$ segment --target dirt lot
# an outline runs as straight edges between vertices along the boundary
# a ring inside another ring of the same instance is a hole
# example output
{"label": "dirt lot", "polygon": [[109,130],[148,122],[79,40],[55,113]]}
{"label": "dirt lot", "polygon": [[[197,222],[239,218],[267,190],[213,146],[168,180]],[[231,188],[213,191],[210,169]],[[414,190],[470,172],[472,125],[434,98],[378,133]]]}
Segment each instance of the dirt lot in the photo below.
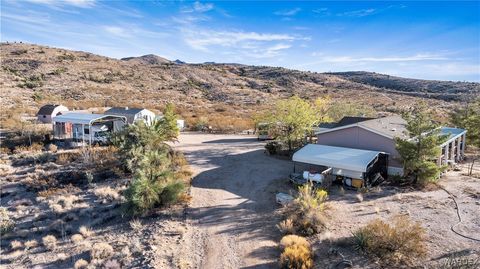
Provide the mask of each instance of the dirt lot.
{"label": "dirt lot", "polygon": [[[8,268],[70,268],[81,258],[96,267],[90,256],[92,245],[106,242],[113,247],[112,264],[117,263],[126,268],[276,268],[280,252],[277,246],[282,236],[276,226],[281,219],[281,209],[275,204],[275,193],[280,192],[293,192],[294,188],[285,180],[293,168],[292,162],[265,155],[262,142],[247,136],[184,133],[174,147],[184,152],[195,174],[191,190],[192,200],[189,208],[177,207],[160,210],[151,216],[135,219],[122,217],[121,206],[127,178],[119,174],[89,183],[71,180],[71,171],[82,171],[82,162],[63,164],[54,158],[46,160],[43,152],[32,161],[34,154],[2,156],[0,165],[1,183],[1,205],[15,223],[15,229],[1,238],[1,266]],[[429,257],[423,264],[429,268],[437,268],[454,254],[458,262],[479,260],[480,243],[460,236],[450,229],[458,222],[454,201],[451,195],[441,189],[426,191],[383,186],[364,194],[361,202],[357,197],[357,192],[334,187],[329,192],[330,217],[327,232],[309,238],[314,248],[316,268],[330,268],[341,260],[340,253],[353,262],[353,268],[378,268],[377,264],[371,262],[355,251],[351,245],[342,243],[357,228],[375,218],[389,219],[398,214],[405,214],[422,223],[428,234]],[[451,171],[439,183],[456,198],[463,222],[455,228],[460,234],[480,238],[480,179],[464,176],[466,165],[459,171]],[[56,247],[49,249],[42,245],[42,237],[53,234],[58,240]],[[80,226],[91,227],[92,233],[75,240],[72,236],[80,233]],[[61,179],[74,183],[55,189],[48,187]],[[111,197],[96,190],[109,187],[119,195]],[[30,240],[36,240],[37,245],[27,243]],[[11,244],[17,240],[21,245]]]}
{"label": "dirt lot", "polygon": [[[292,162],[267,156],[263,153],[263,144],[252,138],[241,136],[186,134],[181,136],[177,149],[184,151],[196,175],[192,189],[193,200],[187,218],[193,232],[191,266],[201,268],[276,268],[279,252],[277,244],[281,237],[276,225],[280,219],[278,207],[275,203],[275,193],[279,191],[286,192],[294,190],[286,181],[286,176],[293,170]],[[378,266],[365,259],[350,247],[337,243],[340,239],[348,238],[356,228],[375,218],[389,219],[395,215],[404,214],[410,215],[414,220],[421,221],[428,234],[429,260],[426,265],[435,268],[442,264],[452,255],[463,261],[479,259],[480,243],[457,235],[449,228],[458,222],[454,202],[444,190],[420,191],[384,186],[365,194],[362,203],[357,199],[357,192],[333,187],[330,193],[331,220],[329,224],[329,231],[309,239],[314,243],[316,268],[327,268],[340,260],[340,256],[332,254],[332,249],[339,251],[348,259],[352,260],[355,268],[374,268]],[[480,180],[463,176],[461,171],[455,172],[451,171],[439,183],[454,195],[459,205],[463,222],[457,228],[457,232],[480,239]]]}

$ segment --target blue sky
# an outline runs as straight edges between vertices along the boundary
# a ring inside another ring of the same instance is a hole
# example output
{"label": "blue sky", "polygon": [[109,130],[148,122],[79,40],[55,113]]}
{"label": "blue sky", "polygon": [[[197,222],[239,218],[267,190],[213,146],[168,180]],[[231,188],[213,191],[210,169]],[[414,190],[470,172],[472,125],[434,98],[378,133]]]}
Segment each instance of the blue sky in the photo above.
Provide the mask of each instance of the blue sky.
{"label": "blue sky", "polygon": [[416,78],[454,80],[480,81],[480,1],[461,2],[373,1],[332,2],[320,1],[299,2],[209,1],[152,1],[48,0],[11,1],[1,0],[1,41],[20,41],[89,52],[119,58],[153,53],[172,60],[179,59],[192,63],[210,61],[276,66],[320,72],[362,70]]}

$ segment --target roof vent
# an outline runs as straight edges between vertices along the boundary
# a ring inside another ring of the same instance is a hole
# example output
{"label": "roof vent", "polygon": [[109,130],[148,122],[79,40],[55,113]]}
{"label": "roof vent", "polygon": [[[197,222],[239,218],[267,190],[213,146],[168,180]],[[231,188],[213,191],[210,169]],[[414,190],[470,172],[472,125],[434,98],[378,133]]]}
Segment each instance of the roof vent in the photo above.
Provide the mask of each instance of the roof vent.
{"label": "roof vent", "polygon": [[395,132],[396,130],[396,128],[393,128],[390,130]]}
{"label": "roof vent", "polygon": [[125,110],[128,110],[130,108],[127,106],[126,105]]}

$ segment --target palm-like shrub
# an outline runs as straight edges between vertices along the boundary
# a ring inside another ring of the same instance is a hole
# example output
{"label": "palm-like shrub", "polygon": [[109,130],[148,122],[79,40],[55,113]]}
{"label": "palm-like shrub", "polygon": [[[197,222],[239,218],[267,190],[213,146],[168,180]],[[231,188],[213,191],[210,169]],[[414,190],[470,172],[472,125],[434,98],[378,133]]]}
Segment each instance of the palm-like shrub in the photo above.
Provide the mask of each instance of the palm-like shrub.
{"label": "palm-like shrub", "polygon": [[126,192],[126,196],[128,203],[128,211],[134,215],[146,213],[155,207],[161,205],[171,204],[178,200],[180,195],[184,190],[184,178],[177,177],[179,169],[177,169],[178,161],[177,155],[166,142],[175,140],[179,132],[176,122],[176,117],[173,106],[167,105],[162,118],[153,122],[151,125],[147,125],[141,121],[127,127],[121,132],[111,138],[113,144],[119,148],[126,169],[134,173],[134,177],[133,181]]}
{"label": "palm-like shrub", "polygon": [[[298,197],[290,204],[287,210],[287,219],[293,226],[294,231],[289,229],[288,233],[299,233],[305,235],[311,235],[322,231],[326,226],[327,217],[325,211],[326,207],[325,203],[328,197],[328,195],[326,191],[313,188],[312,184],[306,184],[306,185],[299,187]],[[282,228],[283,224],[280,224],[280,228]]]}

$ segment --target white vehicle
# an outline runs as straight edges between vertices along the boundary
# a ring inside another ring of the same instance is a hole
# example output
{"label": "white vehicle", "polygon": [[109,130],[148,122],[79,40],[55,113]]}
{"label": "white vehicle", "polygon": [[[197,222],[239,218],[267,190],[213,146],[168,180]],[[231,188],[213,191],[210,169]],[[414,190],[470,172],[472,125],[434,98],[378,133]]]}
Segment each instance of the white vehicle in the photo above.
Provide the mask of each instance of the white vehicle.
{"label": "white vehicle", "polygon": [[105,125],[92,125],[90,129],[86,128],[85,129],[85,133],[82,138],[81,134],[79,138],[84,140],[85,141],[90,141],[90,136],[91,134],[92,143],[96,143],[105,144],[108,142],[108,137],[110,133],[109,128]]}

